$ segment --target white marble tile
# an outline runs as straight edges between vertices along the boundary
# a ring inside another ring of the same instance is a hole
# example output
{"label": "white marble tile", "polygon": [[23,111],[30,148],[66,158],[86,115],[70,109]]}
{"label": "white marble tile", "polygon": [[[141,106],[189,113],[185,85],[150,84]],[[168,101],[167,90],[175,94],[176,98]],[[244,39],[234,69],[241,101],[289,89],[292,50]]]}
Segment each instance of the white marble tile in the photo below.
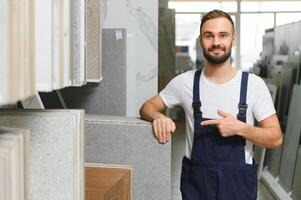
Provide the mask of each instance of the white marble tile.
{"label": "white marble tile", "polygon": [[84,149],[83,144],[84,140],[83,133],[83,111],[79,110],[60,110],[44,111],[39,111],[10,112],[2,111],[0,113],[0,125],[2,125],[2,119],[9,120],[9,126],[14,127],[21,127],[30,129],[31,133],[31,142],[30,151],[32,159],[31,160],[31,169],[30,185],[32,189],[31,198],[33,200],[49,199],[56,200],[84,200]]}
{"label": "white marble tile", "polygon": [[30,175],[29,164],[30,157],[29,152],[29,131],[21,129],[10,129],[1,127],[0,130],[0,178],[1,176],[0,185],[0,199],[7,200],[22,200],[29,199],[30,195],[30,188],[29,184],[28,179]]}
{"label": "white marble tile", "polygon": [[35,46],[36,61],[35,59],[36,66],[37,72],[36,70],[37,76],[37,89],[40,91],[52,91],[52,52],[53,48],[52,39],[52,0],[47,0],[43,1],[39,0],[35,2],[35,37],[36,41]]}

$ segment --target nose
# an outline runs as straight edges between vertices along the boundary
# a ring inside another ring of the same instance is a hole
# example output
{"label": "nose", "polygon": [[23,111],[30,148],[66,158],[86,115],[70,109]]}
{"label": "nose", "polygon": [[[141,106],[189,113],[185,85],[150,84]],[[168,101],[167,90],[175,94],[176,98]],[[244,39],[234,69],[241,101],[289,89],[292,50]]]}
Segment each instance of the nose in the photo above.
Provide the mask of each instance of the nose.
{"label": "nose", "polygon": [[216,35],[214,38],[213,36],[213,45],[217,45],[220,44],[219,39]]}

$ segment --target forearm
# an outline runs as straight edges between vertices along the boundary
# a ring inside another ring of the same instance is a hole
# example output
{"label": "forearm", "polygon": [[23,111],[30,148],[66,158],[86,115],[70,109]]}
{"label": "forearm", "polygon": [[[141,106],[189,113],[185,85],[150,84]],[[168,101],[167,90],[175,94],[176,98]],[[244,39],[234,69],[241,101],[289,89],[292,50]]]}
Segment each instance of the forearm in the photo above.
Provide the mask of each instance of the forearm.
{"label": "forearm", "polygon": [[247,124],[244,124],[239,132],[239,136],[240,135],[246,139],[259,146],[267,148],[275,148],[282,144],[282,134],[279,127],[255,127],[251,125]]}
{"label": "forearm", "polygon": [[147,103],[144,103],[142,107],[140,108],[139,112],[142,119],[152,122],[155,119],[161,116],[163,116],[163,115],[160,111],[156,106],[149,102],[145,102]]}
{"label": "forearm", "polygon": [[170,140],[172,131],[173,132],[175,132],[176,128],[176,127],[173,121],[169,118],[162,114],[161,111],[162,111],[166,108],[164,103],[160,97],[161,96],[157,95],[142,105],[139,112],[142,119],[152,122],[152,126],[154,131],[155,136],[158,140],[161,143],[165,143]]}

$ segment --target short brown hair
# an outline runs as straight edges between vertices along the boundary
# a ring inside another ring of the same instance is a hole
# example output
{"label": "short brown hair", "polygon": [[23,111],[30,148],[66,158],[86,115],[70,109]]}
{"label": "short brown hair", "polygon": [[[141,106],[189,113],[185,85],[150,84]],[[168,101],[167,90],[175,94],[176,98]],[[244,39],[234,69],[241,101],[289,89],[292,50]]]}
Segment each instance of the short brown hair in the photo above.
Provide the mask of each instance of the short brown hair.
{"label": "short brown hair", "polygon": [[224,17],[229,20],[232,25],[233,29],[233,33],[235,30],[235,28],[234,23],[231,17],[228,13],[224,12],[225,11],[214,9],[216,10],[213,10],[209,12],[202,17],[200,28],[200,33],[201,35],[202,28],[204,23],[209,20],[212,19],[222,17]]}

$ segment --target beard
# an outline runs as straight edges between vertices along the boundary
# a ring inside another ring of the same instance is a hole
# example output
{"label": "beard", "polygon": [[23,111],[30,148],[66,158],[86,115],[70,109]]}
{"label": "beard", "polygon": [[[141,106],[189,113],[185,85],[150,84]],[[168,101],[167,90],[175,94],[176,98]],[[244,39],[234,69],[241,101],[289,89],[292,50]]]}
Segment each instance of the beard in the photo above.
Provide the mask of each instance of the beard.
{"label": "beard", "polygon": [[[226,51],[226,48],[224,48],[219,45],[214,45],[206,51],[204,48],[203,53],[203,54],[207,61],[211,63],[211,64],[215,64],[216,65],[224,63],[227,59],[228,60],[231,55],[231,47],[232,45],[230,46],[229,51]],[[221,50],[225,52],[223,55],[217,57],[215,56],[210,55],[209,52],[215,50],[217,50],[215,49]]]}

